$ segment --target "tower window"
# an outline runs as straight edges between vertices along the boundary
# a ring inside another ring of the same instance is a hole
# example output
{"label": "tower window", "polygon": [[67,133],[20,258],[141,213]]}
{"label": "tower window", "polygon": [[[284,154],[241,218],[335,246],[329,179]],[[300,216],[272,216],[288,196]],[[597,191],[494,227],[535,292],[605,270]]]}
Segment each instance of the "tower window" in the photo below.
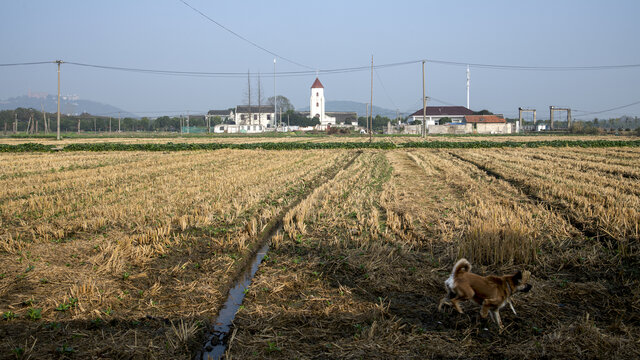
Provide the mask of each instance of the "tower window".
{"label": "tower window", "polygon": [[317,91],[316,96],[319,96],[319,92],[318,93]]}
{"label": "tower window", "polygon": [[319,107],[319,103],[316,103],[316,107]]}

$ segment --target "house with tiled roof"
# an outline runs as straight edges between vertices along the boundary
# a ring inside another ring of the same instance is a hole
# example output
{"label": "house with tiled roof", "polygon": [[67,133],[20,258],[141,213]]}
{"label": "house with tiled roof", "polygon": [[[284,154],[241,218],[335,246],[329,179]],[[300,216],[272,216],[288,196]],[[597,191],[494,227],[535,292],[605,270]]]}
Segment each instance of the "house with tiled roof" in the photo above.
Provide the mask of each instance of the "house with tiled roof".
{"label": "house with tiled roof", "polygon": [[495,115],[468,115],[464,117],[464,122],[467,123],[475,124],[484,123],[506,123],[506,121],[503,116]]}
{"label": "house with tiled roof", "polygon": [[423,107],[408,116],[410,122],[420,121],[428,126],[433,125],[438,125],[440,119],[445,118],[451,119],[451,122],[458,123],[463,122],[465,116],[473,115],[473,111],[463,106],[426,106],[426,121],[424,121]]}

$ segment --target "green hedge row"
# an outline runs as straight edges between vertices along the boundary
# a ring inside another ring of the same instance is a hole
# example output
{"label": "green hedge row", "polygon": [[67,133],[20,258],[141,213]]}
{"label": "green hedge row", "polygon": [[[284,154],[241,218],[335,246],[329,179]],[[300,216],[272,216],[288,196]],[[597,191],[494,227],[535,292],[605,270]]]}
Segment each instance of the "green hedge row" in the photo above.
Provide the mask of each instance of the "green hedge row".
{"label": "green hedge row", "polygon": [[[70,144],[63,147],[62,151],[173,151],[196,150],[241,149],[288,150],[329,149],[381,149],[414,148],[494,148],[515,147],[526,148],[549,147],[592,147],[596,148],[611,147],[640,147],[640,140],[552,140],[550,141],[538,141],[524,142],[510,141],[502,142],[482,141],[460,142],[437,141],[417,142],[411,142],[396,144],[389,142],[328,142],[324,143],[306,142],[273,142],[234,144],[224,143],[170,143],[148,144],[98,143],[90,143]],[[45,145],[34,143],[7,145],[0,144],[0,152],[45,152],[54,151],[55,145]]]}
{"label": "green hedge row", "polygon": [[45,152],[52,151],[55,145],[46,145],[35,143],[23,143],[25,144],[10,145],[4,144],[0,144],[0,152]]}
{"label": "green hedge row", "polygon": [[509,147],[514,148],[518,147],[525,148],[552,147],[577,147],[592,148],[615,147],[636,147],[640,146],[640,140],[544,140],[542,141],[533,141],[525,142],[511,141],[501,142],[483,141],[461,142],[434,141],[428,142],[410,142],[398,145],[399,147],[412,148],[502,148]]}

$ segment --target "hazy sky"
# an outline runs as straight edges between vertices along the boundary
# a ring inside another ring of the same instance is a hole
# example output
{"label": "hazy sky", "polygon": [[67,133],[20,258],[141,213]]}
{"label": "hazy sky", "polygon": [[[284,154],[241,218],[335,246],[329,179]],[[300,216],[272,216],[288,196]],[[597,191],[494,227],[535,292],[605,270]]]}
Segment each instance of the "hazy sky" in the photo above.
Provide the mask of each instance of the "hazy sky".
{"label": "hazy sky", "polygon": [[[299,66],[278,58],[277,72],[289,72],[369,66],[372,54],[376,65],[426,59],[466,63],[537,66],[583,66],[640,64],[640,28],[638,21],[640,1],[424,1],[332,1],[232,1],[184,0],[210,18],[265,49],[305,66]],[[56,60],[119,67],[180,71],[239,73],[261,73],[265,97],[273,95],[273,62],[274,56],[236,37],[177,0],[120,0],[100,1],[78,0],[1,0],[0,5],[0,64]],[[485,109],[515,117],[519,106],[537,108],[539,118],[548,117],[548,105],[572,107],[575,116],[617,107],[639,101],[640,67],[595,71],[532,71],[491,69],[471,66],[471,109]],[[230,77],[174,76],[118,71],[62,64],[62,93],[102,102],[139,114],[184,112],[201,113],[209,109],[223,109],[243,103],[247,86],[247,76]],[[374,105],[411,112],[421,107],[422,85],[421,64],[376,69],[374,77]],[[0,67],[0,99],[21,95],[30,91],[56,93],[57,81],[55,63],[35,66]],[[466,67],[426,63],[427,95],[439,100],[430,104],[466,104]],[[319,75],[327,100],[370,101],[370,72],[366,71]],[[297,108],[308,106],[309,89],[315,78],[315,71],[298,76],[278,77],[277,92],[288,97]],[[640,104],[606,113],[582,115],[587,118],[640,114]]]}

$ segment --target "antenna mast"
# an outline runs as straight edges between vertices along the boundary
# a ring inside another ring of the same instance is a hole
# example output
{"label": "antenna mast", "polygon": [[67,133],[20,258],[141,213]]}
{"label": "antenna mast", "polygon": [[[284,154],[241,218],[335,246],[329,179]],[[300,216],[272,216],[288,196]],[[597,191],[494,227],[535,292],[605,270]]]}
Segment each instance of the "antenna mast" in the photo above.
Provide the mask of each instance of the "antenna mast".
{"label": "antenna mast", "polygon": [[466,87],[466,99],[467,99],[466,103],[466,107],[469,109],[470,104],[469,100],[470,96],[470,72],[469,65],[467,65],[466,76],[467,74]]}

